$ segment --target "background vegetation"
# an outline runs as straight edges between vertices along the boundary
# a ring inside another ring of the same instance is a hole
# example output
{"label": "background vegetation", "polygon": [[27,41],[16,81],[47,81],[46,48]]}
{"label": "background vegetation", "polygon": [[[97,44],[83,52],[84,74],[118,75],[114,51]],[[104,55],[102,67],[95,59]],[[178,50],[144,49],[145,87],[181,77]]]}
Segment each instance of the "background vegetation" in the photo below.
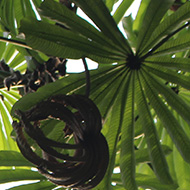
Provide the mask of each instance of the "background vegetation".
{"label": "background vegetation", "polygon": [[[98,63],[98,69],[90,71],[90,98],[97,104],[103,119],[103,128],[102,132],[106,137],[109,147],[110,162],[105,177],[95,190],[119,189],[136,190],[150,189],[161,190],[187,190],[190,186],[190,116],[190,64],[189,60],[190,36],[189,28],[190,12],[190,2],[183,0],[179,1],[169,0],[142,0],[135,20],[131,15],[124,17],[125,13],[133,2],[133,0],[123,0],[113,15],[109,15],[118,0],[71,0],[79,6],[97,26],[95,27],[79,17],[72,10],[55,0],[45,0],[42,4],[42,0],[0,0],[0,57],[1,61],[0,70],[0,183],[27,180],[38,180],[34,183],[11,188],[15,190],[27,189],[52,189],[57,187],[48,181],[36,171],[34,166],[27,161],[20,153],[15,141],[15,135],[12,128],[12,117],[14,117],[14,110],[19,109],[25,111],[44,99],[56,94],[85,94],[86,84],[86,73],[64,75],[59,72],[55,77],[46,66],[42,73],[40,67],[46,65],[50,57],[59,57],[62,63],[67,59],[76,59],[89,58]],[[56,124],[53,129],[51,125],[47,125],[46,130],[50,136],[57,140],[63,136]],[[127,40],[116,26],[122,22],[127,38]],[[118,173],[113,172],[115,168],[119,168]],[[34,7],[39,11],[37,17]],[[37,80],[33,78],[37,74]]]}

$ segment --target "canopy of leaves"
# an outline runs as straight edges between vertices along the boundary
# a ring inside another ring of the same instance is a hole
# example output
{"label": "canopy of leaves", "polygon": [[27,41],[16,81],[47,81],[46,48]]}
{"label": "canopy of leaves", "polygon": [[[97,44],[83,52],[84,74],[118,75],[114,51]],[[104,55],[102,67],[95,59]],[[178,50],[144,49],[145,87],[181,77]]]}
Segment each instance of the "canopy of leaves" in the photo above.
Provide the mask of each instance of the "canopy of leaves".
{"label": "canopy of leaves", "polygon": [[[37,64],[43,64],[50,56],[71,59],[78,59],[86,57],[98,63],[98,69],[90,71],[90,97],[98,107],[103,119],[103,127],[102,132],[105,136],[108,143],[110,160],[106,175],[99,185],[94,190],[107,189],[117,189],[138,190],[147,189],[161,190],[188,189],[190,185],[190,127],[190,119],[189,115],[190,109],[190,63],[189,59],[190,53],[190,33],[189,29],[190,13],[190,2],[169,0],[142,0],[136,17],[124,15],[134,0],[122,0],[112,17],[110,13],[117,0],[71,0],[78,7],[94,22],[95,26],[90,24],[65,6],[60,5],[58,1],[50,0],[43,1],[39,0],[2,0],[0,4],[0,23],[1,27],[0,40],[0,56],[9,66],[12,70],[6,71],[0,68],[0,79],[1,83],[0,94],[0,137],[1,141],[0,148],[0,183],[24,180],[41,180],[37,183],[15,187],[11,189],[52,189],[56,187],[36,172],[31,170],[32,165],[22,157],[14,141],[15,135],[11,127],[12,120],[10,114],[15,118],[14,111],[18,109],[25,111],[53,95],[60,94],[84,94],[86,88],[85,73],[71,74],[65,76],[56,81],[39,88],[36,92],[21,97],[18,90],[23,88],[22,85],[14,86],[8,91],[3,85],[3,80],[17,70],[24,74],[26,68],[34,71]],[[48,123],[45,130],[52,131],[52,137],[58,138],[56,124],[53,131]],[[127,39],[117,26],[121,20]],[[33,7],[37,8],[40,19],[36,15]]]}

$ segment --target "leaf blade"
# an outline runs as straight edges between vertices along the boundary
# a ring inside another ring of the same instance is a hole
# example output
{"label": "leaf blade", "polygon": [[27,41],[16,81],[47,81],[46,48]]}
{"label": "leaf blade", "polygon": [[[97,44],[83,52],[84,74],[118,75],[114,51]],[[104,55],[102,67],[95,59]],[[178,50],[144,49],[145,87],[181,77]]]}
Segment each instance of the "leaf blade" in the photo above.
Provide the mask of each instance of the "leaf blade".
{"label": "leaf blade", "polygon": [[149,65],[147,65],[145,66],[147,70],[151,72],[155,75],[169,82],[171,82],[179,85],[187,89],[190,89],[190,85],[189,83],[190,77],[188,76],[186,76],[171,70],[171,69],[164,68],[159,66],[153,65],[155,66]]}
{"label": "leaf blade", "polygon": [[[109,165],[105,176],[101,183],[97,186],[97,190],[100,189],[106,189],[110,190],[111,188],[111,178],[113,171],[115,163],[115,159],[117,147],[118,139],[119,135],[121,131],[122,115],[123,113],[121,107],[122,95],[122,91],[125,86],[127,80],[129,79],[128,72],[126,71],[120,79],[120,82],[118,88],[118,95],[114,101],[112,109],[110,115],[107,119],[107,122],[106,122],[109,127],[109,128],[106,134],[105,134],[107,142],[108,142],[110,158]],[[119,118],[118,116],[119,114]]]}
{"label": "leaf blade", "polygon": [[175,53],[180,52],[187,50],[189,50],[190,46],[190,36],[188,33],[182,36],[179,36],[179,37],[173,40],[169,41],[166,42],[150,55],[154,57],[157,56],[170,55]]}
{"label": "leaf blade", "polygon": [[143,21],[142,26],[139,31],[139,35],[137,41],[137,54],[141,54],[142,52],[143,47],[145,46],[155,28],[160,22],[162,18],[166,12],[170,7],[174,1],[175,0],[161,0],[159,1],[155,0],[151,0],[149,4],[146,11]]}
{"label": "leaf blade", "polygon": [[134,114],[134,86],[135,76],[133,72],[132,71],[130,78],[125,85],[125,89],[126,89],[123,93],[122,104],[124,104],[123,107],[123,116],[122,127],[121,134],[122,132],[121,141],[121,152],[120,161],[121,177],[123,184],[126,189],[133,190],[137,190],[138,188],[135,179],[135,164],[134,143],[134,121],[135,123]]}
{"label": "leaf blade", "polygon": [[190,124],[190,120],[189,116],[190,108],[186,102],[171,89],[165,85],[161,84],[162,83],[157,80],[155,80],[153,76],[149,73],[146,72],[146,74],[149,79],[155,87],[155,90],[156,88],[158,94],[162,94],[165,99],[170,106],[183,118],[186,122]]}
{"label": "leaf blade", "polygon": [[25,166],[34,167],[34,165],[32,164],[22,156],[19,152],[13,151],[0,151],[0,165],[3,166]]}
{"label": "leaf blade", "polygon": [[152,57],[146,58],[144,62],[146,64],[144,65],[149,65],[153,66],[155,65],[168,68],[168,69],[177,70],[181,70],[186,72],[190,72],[190,69],[189,58],[182,58],[180,57],[172,58],[164,56],[162,57]]}
{"label": "leaf blade", "polygon": [[117,45],[123,48],[123,49],[126,53],[130,53],[132,52],[130,47],[127,41],[122,34],[118,28],[114,20],[111,16],[107,8],[103,2],[102,0],[95,0],[97,1],[91,0],[73,0],[71,1],[77,4],[75,5],[78,5],[94,22],[104,34],[105,35],[109,38]]}
{"label": "leaf blade", "polygon": [[88,38],[95,41],[96,42],[103,45],[104,46],[112,47],[119,49],[119,51],[122,51],[123,50],[113,44],[109,39],[94,27],[85,20],[78,16],[72,11],[70,10],[65,6],[60,6],[60,3],[52,1],[53,0],[47,0],[43,2],[40,7],[40,11],[44,16],[48,17],[61,24],[62,24],[72,30],[83,35]]}
{"label": "leaf blade", "polygon": [[173,182],[172,178],[169,172],[168,164],[167,164],[163,150],[162,150],[160,142],[152,116],[149,109],[148,104],[146,100],[146,97],[143,91],[143,87],[140,81],[141,81],[140,77],[140,73],[139,72],[137,83],[139,90],[138,88],[138,92],[136,92],[138,99],[138,103],[137,103],[140,115],[143,116],[142,124],[145,135],[146,140],[148,147],[150,158],[153,165],[154,171],[160,181],[165,184],[172,184]]}
{"label": "leaf blade", "polygon": [[154,46],[160,42],[160,41],[173,32],[179,27],[180,27],[181,24],[186,21],[189,21],[190,15],[190,2],[188,2],[182,6],[175,12],[171,15],[164,19],[163,22],[161,22],[152,34],[148,42],[147,43],[146,47],[144,47],[143,52],[146,52],[149,48]]}
{"label": "leaf blade", "polygon": [[78,59],[84,57],[88,57],[98,62],[113,62],[120,59],[125,59],[124,56],[121,58],[122,54],[119,53],[112,49],[102,46],[79,35],[74,32],[63,29],[61,27],[43,22],[40,22],[33,19],[26,19],[22,21],[21,27],[21,31],[26,34],[26,42],[33,48],[41,51],[47,54],[55,56],[74,59]]}
{"label": "leaf blade", "polygon": [[190,140],[179,123],[173,115],[169,109],[164,103],[158,96],[155,89],[152,84],[147,82],[148,80],[144,74],[143,77],[141,79],[143,80],[143,84],[146,90],[146,94],[149,99],[150,103],[153,107],[158,116],[164,125],[166,129],[183,158],[186,162],[190,163],[190,159],[189,155],[188,150],[190,146]]}
{"label": "leaf blade", "polygon": [[123,0],[115,12],[113,16],[113,17],[117,24],[120,22],[123,17],[125,13],[131,5],[132,4],[134,0]]}

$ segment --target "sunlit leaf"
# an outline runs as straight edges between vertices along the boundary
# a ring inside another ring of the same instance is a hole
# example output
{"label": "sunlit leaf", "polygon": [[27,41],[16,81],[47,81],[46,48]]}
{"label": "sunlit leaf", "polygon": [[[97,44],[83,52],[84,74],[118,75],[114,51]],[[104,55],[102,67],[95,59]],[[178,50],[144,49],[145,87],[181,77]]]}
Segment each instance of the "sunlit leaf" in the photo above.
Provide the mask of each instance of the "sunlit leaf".
{"label": "sunlit leaf", "polygon": [[183,71],[188,72],[190,71],[190,67],[189,60],[188,58],[182,58],[178,57],[174,59],[174,58],[167,57],[161,56],[163,57],[157,57],[155,58],[151,57],[146,59],[145,62],[148,63],[147,65],[156,65],[172,69],[173,70],[179,70]]}
{"label": "sunlit leaf", "polygon": [[76,59],[87,57],[99,62],[106,62],[110,63],[114,62],[119,59],[121,60],[125,60],[124,56],[112,49],[104,47],[99,44],[84,37],[76,33],[62,28],[58,26],[30,19],[25,19],[22,23],[21,31],[26,34],[26,40],[28,44],[35,49],[39,50],[46,54],[61,57]]}
{"label": "sunlit leaf", "polygon": [[150,82],[146,82],[148,81],[146,77],[141,77],[141,78],[143,81],[144,86],[146,90],[146,95],[147,95],[149,99],[151,104],[155,110],[157,114],[163,123],[173,141],[186,162],[190,163],[189,151],[188,153],[188,148],[190,145],[190,140],[179,123],[175,118],[168,108],[163,102],[160,97],[156,93],[154,88]]}
{"label": "sunlit leaf", "polygon": [[135,166],[134,145],[134,122],[135,124],[134,115],[134,97],[135,95],[134,90],[136,77],[135,79],[135,73],[131,73],[130,80],[126,81],[125,87],[126,86],[127,87],[123,94],[125,96],[121,97],[123,98],[122,102],[124,103],[125,107],[123,106],[122,110],[123,118],[122,127],[121,134],[122,132],[121,139],[121,156],[120,160],[121,176],[123,184],[125,188],[137,190],[138,188],[135,180]]}
{"label": "sunlit leaf", "polygon": [[119,30],[114,20],[111,16],[107,8],[104,3],[100,0],[95,1],[91,0],[71,0],[77,5],[89,16],[104,34],[105,35],[111,39],[116,45],[121,46],[121,48],[127,52],[125,53],[130,53],[131,51],[131,49],[127,41]]}
{"label": "sunlit leaf", "polygon": [[143,50],[143,51],[147,51],[150,47],[152,47],[157,43],[159,42],[168,35],[170,34],[180,27],[180,25],[184,23],[185,21],[189,21],[190,17],[190,2],[187,2],[186,4],[182,6],[175,12],[169,16],[164,19],[163,22],[160,23],[150,37],[149,41],[148,41],[146,46]]}
{"label": "sunlit leaf", "polygon": [[173,40],[169,41],[165,43],[159,48],[154,52],[153,51],[152,56],[159,56],[157,55],[161,56],[165,55],[172,54],[183,51],[188,50],[190,46],[190,35],[188,34],[181,36],[180,37]]}
{"label": "sunlit leaf", "polygon": [[137,37],[134,31],[133,30],[133,20],[132,15],[130,15],[128,16],[123,18],[122,23],[127,36],[129,42],[132,47],[136,47],[136,41]]}
{"label": "sunlit leaf", "polygon": [[148,6],[143,20],[142,23],[142,25],[139,31],[139,35],[137,41],[137,50],[138,54],[141,53],[141,50],[145,45],[149,39],[152,33],[155,29],[155,28],[160,22],[162,18],[168,9],[172,4],[175,1],[173,0],[162,0],[158,1],[156,0],[152,0]]}
{"label": "sunlit leaf", "polygon": [[125,13],[133,2],[135,0],[123,0],[115,12],[113,16],[113,17],[118,25],[119,21],[120,22],[123,17]]}
{"label": "sunlit leaf", "polygon": [[5,183],[14,181],[29,180],[40,180],[38,179],[42,180],[45,178],[37,172],[32,171],[28,169],[13,169],[11,170],[0,170],[0,183]]}
{"label": "sunlit leaf", "polygon": [[49,17],[59,23],[69,28],[69,29],[82,35],[89,39],[90,39],[102,45],[102,46],[106,46],[111,48],[118,49],[119,53],[121,51],[122,53],[122,48],[115,46],[110,39],[109,39],[94,27],[86,21],[81,18],[82,17],[77,16],[74,12],[70,10],[66,7],[64,6],[60,6],[60,4],[50,0],[46,1],[44,1],[40,7],[40,12],[45,16]]}
{"label": "sunlit leaf", "polygon": [[[154,169],[155,173],[161,181],[165,184],[170,184],[172,183],[172,179],[169,173],[169,170],[164,154],[160,144],[158,134],[155,128],[154,122],[150,112],[149,109],[148,104],[146,100],[145,95],[143,92],[143,87],[141,83],[140,84],[140,79],[138,75],[138,81],[137,85],[139,86],[135,87],[138,89],[137,94],[138,100],[137,104],[138,103],[139,114],[142,116],[143,114],[143,117],[142,124],[145,135],[145,136],[149,150],[150,159]],[[159,158],[158,160],[158,156],[159,154]]]}
{"label": "sunlit leaf", "polygon": [[34,190],[38,189],[39,190],[51,190],[56,187],[56,186],[48,181],[41,181],[39,182],[25,185],[21,185],[17,187],[10,188],[10,190],[23,190],[27,189]]}
{"label": "sunlit leaf", "polygon": [[24,158],[22,154],[18,152],[14,151],[0,151],[0,165],[3,166],[30,166],[30,167],[34,165],[32,164]]}

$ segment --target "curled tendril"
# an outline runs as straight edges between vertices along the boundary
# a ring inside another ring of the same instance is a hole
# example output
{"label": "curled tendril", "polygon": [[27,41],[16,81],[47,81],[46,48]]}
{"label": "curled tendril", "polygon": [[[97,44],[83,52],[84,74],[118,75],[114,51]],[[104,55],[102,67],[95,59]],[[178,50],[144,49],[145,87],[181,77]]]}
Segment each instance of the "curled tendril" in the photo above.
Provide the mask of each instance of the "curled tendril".
{"label": "curled tendril", "polygon": [[[57,185],[78,189],[90,189],[96,186],[101,181],[105,174],[108,165],[109,159],[108,146],[105,138],[101,133],[102,124],[100,112],[94,103],[90,99],[85,96],[79,95],[57,95],[41,102],[34,107],[25,112],[18,110],[14,112],[21,120],[18,124],[15,120],[13,123],[13,127],[17,135],[16,140],[22,154],[31,162],[37,166],[39,172],[49,180]],[[53,118],[65,122],[64,129],[65,135],[73,135],[74,141],[76,143],[61,143],[51,139],[47,138],[41,129],[40,122],[41,121],[48,118]],[[36,153],[27,140],[26,134],[35,141],[38,146],[42,151],[41,155]],[[57,151],[57,147],[60,150],[74,150],[74,155],[63,154],[62,151]],[[71,111],[75,110],[75,112]]]}

